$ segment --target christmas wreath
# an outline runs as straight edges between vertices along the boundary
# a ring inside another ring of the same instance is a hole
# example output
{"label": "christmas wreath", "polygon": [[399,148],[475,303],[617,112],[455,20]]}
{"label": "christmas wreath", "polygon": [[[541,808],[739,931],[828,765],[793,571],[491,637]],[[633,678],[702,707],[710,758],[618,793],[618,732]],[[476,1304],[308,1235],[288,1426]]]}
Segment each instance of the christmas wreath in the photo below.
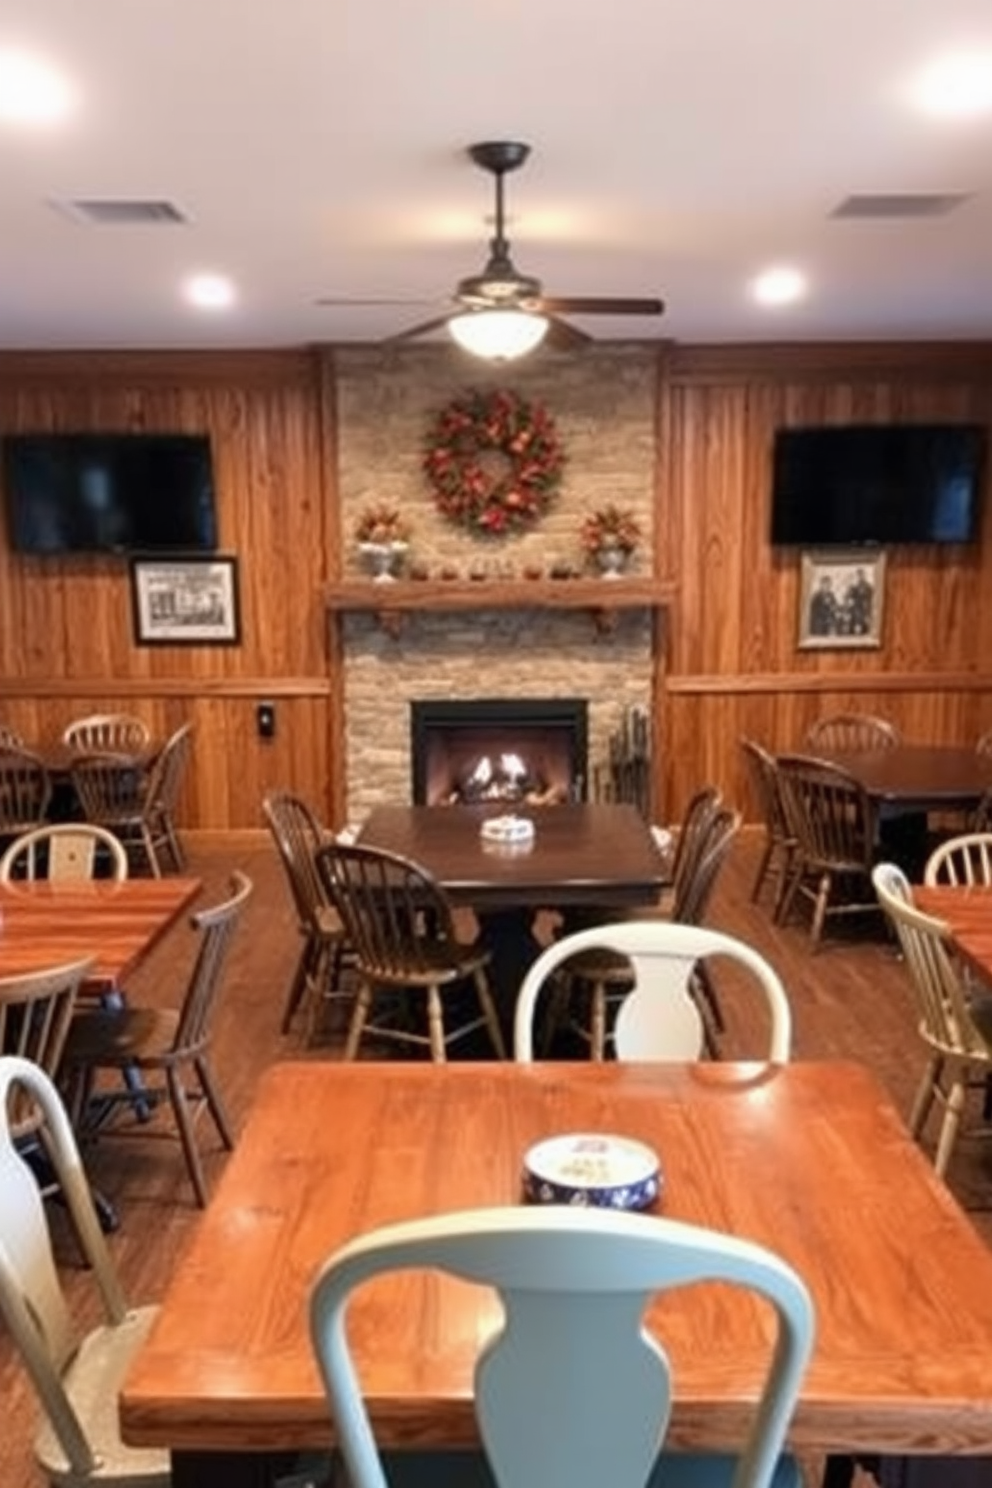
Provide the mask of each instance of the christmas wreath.
{"label": "christmas wreath", "polygon": [[439,414],[428,431],[422,469],[432,487],[437,508],[450,521],[485,535],[499,535],[531,526],[544,514],[559,488],[565,457],[553,420],[547,410],[506,389],[483,392],[472,390],[454,399]]}

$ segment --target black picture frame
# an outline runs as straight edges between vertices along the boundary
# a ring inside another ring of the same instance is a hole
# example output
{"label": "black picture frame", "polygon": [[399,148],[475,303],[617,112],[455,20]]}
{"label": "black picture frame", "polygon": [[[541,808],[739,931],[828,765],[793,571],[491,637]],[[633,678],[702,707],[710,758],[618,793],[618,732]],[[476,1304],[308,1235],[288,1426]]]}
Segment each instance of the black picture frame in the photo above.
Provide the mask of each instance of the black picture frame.
{"label": "black picture frame", "polygon": [[198,556],[133,555],[130,560],[131,597],[135,645],[238,645],[242,641],[237,556],[213,554]]}

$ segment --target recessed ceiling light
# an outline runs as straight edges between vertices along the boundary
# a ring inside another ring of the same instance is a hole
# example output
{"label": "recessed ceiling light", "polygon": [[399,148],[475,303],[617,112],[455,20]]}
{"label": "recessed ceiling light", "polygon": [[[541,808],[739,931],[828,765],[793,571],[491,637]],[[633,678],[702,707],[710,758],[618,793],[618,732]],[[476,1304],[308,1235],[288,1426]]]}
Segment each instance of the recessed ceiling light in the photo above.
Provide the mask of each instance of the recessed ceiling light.
{"label": "recessed ceiling light", "polygon": [[936,117],[947,118],[970,118],[992,110],[992,54],[964,53],[940,58],[924,71],[919,82],[918,97],[924,111]]}
{"label": "recessed ceiling light", "polygon": [[201,310],[222,310],[228,308],[234,303],[236,296],[234,285],[230,279],[222,275],[211,273],[201,273],[190,277],[184,284],[184,293],[189,302]]}
{"label": "recessed ceiling light", "polygon": [[761,304],[775,306],[790,304],[801,298],[806,293],[807,283],[805,276],[795,268],[781,266],[767,270],[752,282],[752,292],[755,299]]}
{"label": "recessed ceiling light", "polygon": [[73,100],[72,91],[66,79],[44,60],[27,52],[11,49],[0,49],[0,121],[17,124],[40,125],[59,122],[70,110]]}

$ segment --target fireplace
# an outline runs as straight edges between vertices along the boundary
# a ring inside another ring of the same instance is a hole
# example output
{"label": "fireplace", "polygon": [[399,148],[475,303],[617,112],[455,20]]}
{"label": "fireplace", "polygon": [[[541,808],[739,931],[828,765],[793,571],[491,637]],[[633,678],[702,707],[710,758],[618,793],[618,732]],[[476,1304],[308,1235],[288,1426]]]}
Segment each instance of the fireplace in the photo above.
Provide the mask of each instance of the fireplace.
{"label": "fireplace", "polygon": [[588,735],[587,703],[580,699],[527,699],[429,700],[411,702],[412,790],[414,804],[446,804],[488,802],[535,805],[586,799]]}

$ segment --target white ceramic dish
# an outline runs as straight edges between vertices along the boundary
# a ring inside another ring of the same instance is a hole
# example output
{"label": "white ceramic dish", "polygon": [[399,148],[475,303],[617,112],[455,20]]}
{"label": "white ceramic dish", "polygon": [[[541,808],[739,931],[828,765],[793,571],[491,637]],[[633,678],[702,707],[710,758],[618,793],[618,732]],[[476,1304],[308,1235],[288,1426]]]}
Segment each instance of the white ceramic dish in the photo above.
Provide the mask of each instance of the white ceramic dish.
{"label": "white ceramic dish", "polygon": [[524,1158],[523,1183],[525,1196],[530,1202],[580,1205],[635,1210],[647,1208],[657,1200],[663,1186],[658,1155],[643,1143],[621,1136],[592,1133],[575,1133],[550,1138],[529,1149]]}
{"label": "white ceramic dish", "polygon": [[482,838],[488,842],[504,844],[526,844],[532,842],[535,834],[534,822],[528,818],[511,815],[504,815],[485,819],[481,824],[480,831]]}

